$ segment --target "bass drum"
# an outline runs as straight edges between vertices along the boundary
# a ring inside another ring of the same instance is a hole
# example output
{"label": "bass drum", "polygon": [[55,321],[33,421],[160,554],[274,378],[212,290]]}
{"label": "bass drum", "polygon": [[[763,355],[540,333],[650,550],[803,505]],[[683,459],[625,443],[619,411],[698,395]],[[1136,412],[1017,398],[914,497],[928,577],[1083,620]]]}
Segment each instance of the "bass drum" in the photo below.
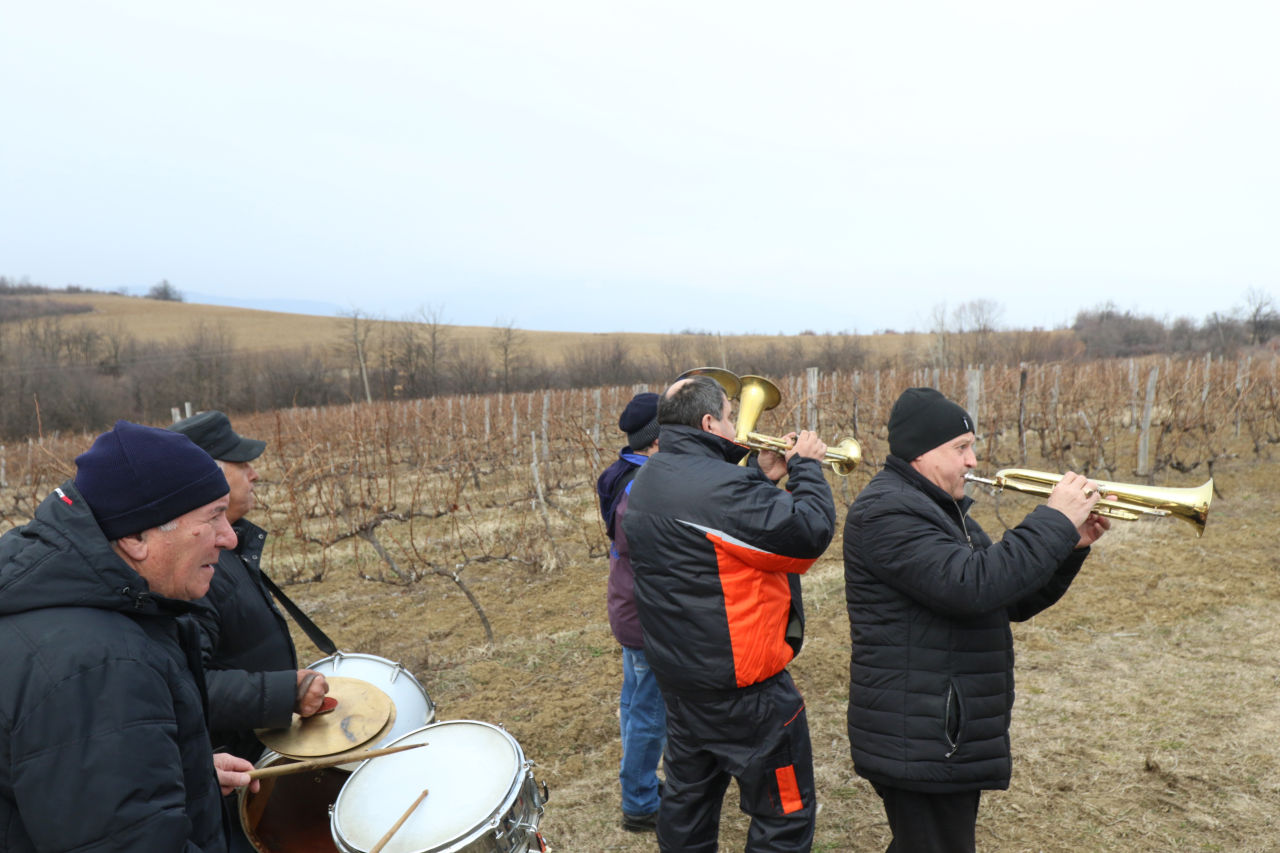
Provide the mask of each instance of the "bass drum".
{"label": "bass drum", "polygon": [[[538,828],[548,794],[545,785],[540,789],[517,741],[501,727],[481,722],[462,720],[434,723],[399,739],[390,745],[421,743],[423,747],[363,761],[342,787],[330,813],[331,833],[340,853],[369,853],[403,816],[404,821],[390,837],[382,853],[522,853],[547,850]],[[410,809],[425,789],[428,793],[417,806]]]}
{"label": "bass drum", "polygon": [[[336,766],[292,774],[263,778],[258,793],[251,793],[247,786],[239,789],[239,816],[244,833],[254,849],[263,853],[338,853],[328,826],[331,807],[351,775],[349,771]],[[294,761],[268,750],[254,766],[260,769]]]}
{"label": "bass drum", "polygon": [[[368,749],[384,747],[403,735],[436,721],[436,709],[423,686],[403,665],[374,655],[339,651],[312,664],[307,668],[327,675],[355,678],[372,684],[390,697],[395,708],[395,720],[389,731],[381,740],[363,745]],[[354,770],[357,764],[342,765],[346,770]]]}

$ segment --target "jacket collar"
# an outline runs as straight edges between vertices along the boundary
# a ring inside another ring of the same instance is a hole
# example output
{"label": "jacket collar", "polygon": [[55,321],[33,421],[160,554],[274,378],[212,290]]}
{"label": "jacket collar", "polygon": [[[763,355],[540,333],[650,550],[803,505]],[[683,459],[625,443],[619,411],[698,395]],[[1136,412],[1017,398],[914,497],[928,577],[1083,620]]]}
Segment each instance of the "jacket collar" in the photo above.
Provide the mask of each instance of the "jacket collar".
{"label": "jacket collar", "polygon": [[698,455],[721,459],[735,465],[750,452],[749,448],[710,432],[697,428],[684,425],[667,424],[661,426],[659,440],[660,453],[678,453],[692,455]]}

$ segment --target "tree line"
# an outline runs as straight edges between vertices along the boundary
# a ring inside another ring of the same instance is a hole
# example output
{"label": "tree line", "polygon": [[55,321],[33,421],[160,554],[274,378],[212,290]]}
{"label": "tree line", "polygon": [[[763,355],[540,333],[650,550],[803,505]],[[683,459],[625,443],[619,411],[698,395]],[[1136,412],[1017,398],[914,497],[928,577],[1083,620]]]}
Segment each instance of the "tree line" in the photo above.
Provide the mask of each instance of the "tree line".
{"label": "tree line", "polygon": [[[890,352],[868,336],[849,333],[804,334],[764,340],[690,330],[664,335],[657,350],[642,350],[621,336],[596,335],[553,357],[536,351],[528,335],[509,320],[492,327],[484,339],[464,338],[438,308],[424,308],[413,318],[390,324],[356,310],[345,316],[332,343],[323,347],[251,352],[237,350],[228,328],[217,323],[195,322],[176,344],[140,340],[122,323],[102,331],[68,320],[78,307],[42,298],[50,289],[0,277],[0,438],[11,439],[62,430],[99,430],[123,417],[145,422],[165,422],[174,408],[190,400],[234,412],[470,394],[664,383],[691,366],[733,364],[738,372],[771,376],[798,373],[811,366],[829,372],[1047,363],[1159,353],[1233,355],[1242,348],[1262,344],[1280,332],[1280,320],[1268,295],[1251,290],[1246,310],[1196,323],[1182,318],[1172,324],[1107,305],[1079,313],[1071,330],[1010,331],[998,329],[999,305],[986,299],[968,302],[951,311],[935,309],[933,328],[913,346]],[[153,298],[175,298],[176,290],[167,283]]]}

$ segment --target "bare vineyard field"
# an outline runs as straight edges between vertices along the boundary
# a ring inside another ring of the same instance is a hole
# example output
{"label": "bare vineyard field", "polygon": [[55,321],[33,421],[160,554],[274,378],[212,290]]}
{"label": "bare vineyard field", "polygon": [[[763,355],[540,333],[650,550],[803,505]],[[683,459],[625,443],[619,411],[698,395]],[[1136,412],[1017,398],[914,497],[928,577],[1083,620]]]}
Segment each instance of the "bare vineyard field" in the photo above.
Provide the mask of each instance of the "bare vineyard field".
{"label": "bare vineyard field", "polygon": [[[979,822],[979,849],[998,851],[1264,851],[1280,847],[1280,664],[1280,557],[1275,546],[1280,515],[1277,362],[1270,358],[1238,361],[1164,360],[963,371],[776,376],[784,404],[763,416],[759,429],[777,434],[812,424],[828,442],[850,433],[862,441],[865,463],[847,479],[831,477],[840,513],[878,468],[887,450],[883,429],[892,400],[907,385],[932,384],[969,406],[979,420],[981,470],[1020,465],[1058,472],[1067,468],[1122,482],[1195,487],[1212,475],[1218,491],[1204,538],[1177,519],[1115,523],[1063,603],[1018,627],[1018,693],[1013,726],[1015,761],[1012,790],[986,794]],[[268,440],[256,520],[271,531],[265,566],[342,648],[401,661],[422,680],[443,718],[501,722],[515,736],[552,792],[541,827],[556,851],[648,850],[653,840],[624,833],[618,826],[616,709],[621,659],[604,614],[605,540],[594,502],[593,481],[623,440],[612,424],[633,388],[602,389],[291,410],[234,418],[241,432]],[[848,632],[838,538],[804,580],[808,624],[805,649],[791,667],[808,704],[821,806],[815,850],[883,851],[889,837],[876,797],[852,771],[845,734]],[[35,502],[68,474],[89,436],[62,436],[5,448],[0,504],[4,527],[24,521]],[[1035,505],[1029,496],[979,494],[974,515],[994,534]],[[721,849],[742,849],[746,828],[731,787],[725,806]],[[322,656],[297,632],[302,656]]]}

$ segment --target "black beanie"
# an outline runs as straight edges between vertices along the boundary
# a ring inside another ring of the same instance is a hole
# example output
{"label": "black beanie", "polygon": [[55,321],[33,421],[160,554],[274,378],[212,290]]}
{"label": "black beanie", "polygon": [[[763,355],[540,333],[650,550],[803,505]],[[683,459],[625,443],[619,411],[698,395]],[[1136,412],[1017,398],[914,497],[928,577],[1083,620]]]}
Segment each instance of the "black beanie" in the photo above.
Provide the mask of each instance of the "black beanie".
{"label": "black beanie", "polygon": [[927,452],[958,436],[974,431],[973,423],[967,411],[933,388],[913,387],[904,391],[893,406],[888,423],[888,436],[890,453],[906,462],[910,462]]}
{"label": "black beanie", "polygon": [[630,450],[637,451],[645,449],[658,439],[659,429],[657,414],[659,394],[651,392],[644,392],[635,395],[623,410],[618,423],[620,429],[627,434]]}
{"label": "black beanie", "polygon": [[75,486],[87,503],[106,538],[110,541],[158,526],[227,495],[229,487],[221,469],[208,454],[179,433],[120,420],[112,430],[97,437],[90,449],[76,458]]}

